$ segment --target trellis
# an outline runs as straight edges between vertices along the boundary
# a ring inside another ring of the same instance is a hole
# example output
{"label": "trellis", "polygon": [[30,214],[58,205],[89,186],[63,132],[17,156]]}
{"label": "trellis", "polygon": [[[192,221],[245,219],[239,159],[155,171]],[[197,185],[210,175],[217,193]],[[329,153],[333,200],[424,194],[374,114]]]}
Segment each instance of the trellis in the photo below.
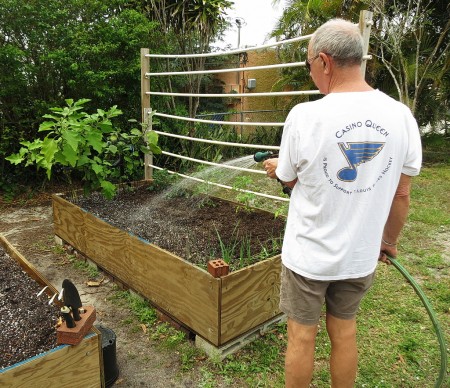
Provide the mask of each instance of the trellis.
{"label": "trellis", "polygon": [[[154,112],[151,107],[151,96],[191,97],[208,98],[266,97],[285,96],[312,95],[320,94],[319,90],[298,91],[235,93],[195,93],[166,92],[152,91],[150,81],[151,77],[167,77],[194,74],[212,74],[240,72],[254,70],[262,70],[295,67],[303,67],[307,64],[304,61],[271,65],[208,70],[157,72],[150,72],[150,58],[171,59],[182,59],[204,57],[215,57],[260,50],[272,47],[291,44],[297,42],[311,40],[312,34],[299,37],[249,48],[240,48],[228,51],[209,53],[176,55],[172,54],[152,54],[148,48],[141,49],[141,86],[142,120],[147,131],[152,129],[152,116],[182,121],[222,125],[243,126],[281,127],[285,122],[218,121],[178,116],[162,112]],[[262,150],[278,150],[280,147],[261,144],[248,144],[217,141],[179,135],[155,130],[161,136],[168,136],[189,141]],[[361,11],[359,25],[364,41],[364,55],[361,70],[364,75],[366,67],[366,61],[372,57],[368,54],[369,40],[373,14],[369,11]],[[183,155],[171,153],[163,150],[162,153],[167,156],[191,161],[195,163],[204,164],[226,169],[234,169],[257,174],[266,174],[263,170],[249,169],[192,158]],[[144,179],[148,180],[152,179],[153,169],[164,169],[164,167],[154,165],[152,154],[146,154],[144,161],[145,166]],[[231,190],[234,188],[216,182],[212,182],[176,171],[167,170],[171,174],[175,174],[184,178]],[[241,191],[282,201],[288,201],[288,198],[268,195],[260,192],[238,189]]]}

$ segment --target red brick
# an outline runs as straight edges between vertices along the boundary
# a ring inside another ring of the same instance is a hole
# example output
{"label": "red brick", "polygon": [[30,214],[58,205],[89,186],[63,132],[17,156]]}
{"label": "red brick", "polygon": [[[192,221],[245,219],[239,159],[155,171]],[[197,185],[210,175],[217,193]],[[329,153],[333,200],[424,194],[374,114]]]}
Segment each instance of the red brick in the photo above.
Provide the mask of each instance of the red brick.
{"label": "red brick", "polygon": [[86,312],[80,314],[81,320],[79,321],[75,321],[76,326],[73,328],[68,328],[64,321],[61,326],[57,328],[57,344],[63,344],[76,345],[82,341],[85,336],[91,329],[96,319],[96,309],[92,306],[83,306]]}
{"label": "red brick", "polygon": [[216,259],[214,260],[210,260],[207,265],[208,271],[212,276],[216,278],[220,277],[225,276],[229,273],[229,266],[224,260],[220,259]]}

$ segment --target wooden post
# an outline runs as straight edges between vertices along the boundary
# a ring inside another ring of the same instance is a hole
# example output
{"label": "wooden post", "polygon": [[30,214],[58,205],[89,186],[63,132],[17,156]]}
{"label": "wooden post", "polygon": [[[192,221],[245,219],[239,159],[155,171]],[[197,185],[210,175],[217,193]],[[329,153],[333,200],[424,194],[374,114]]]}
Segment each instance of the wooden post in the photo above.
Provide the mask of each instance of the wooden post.
{"label": "wooden post", "polygon": [[[363,54],[365,57],[368,53],[369,44],[371,29],[372,24],[373,26],[373,12],[364,10],[360,14],[359,25],[361,33],[363,37],[364,44],[363,49]],[[364,59],[361,65],[361,71],[364,77],[365,76],[366,66],[367,61],[368,60]]]}
{"label": "wooden post", "polygon": [[[153,175],[153,168],[150,166],[153,165],[153,153],[149,152],[149,153],[144,155],[144,161],[145,165],[144,172],[144,180],[151,180]],[[143,111],[144,120],[143,123],[145,129],[145,133],[152,130],[152,109],[150,108],[144,108]]]}
{"label": "wooden post", "polygon": [[[150,53],[148,48],[141,48],[141,101],[142,123],[144,127],[144,133],[152,129],[152,119],[150,103],[150,95],[146,93],[150,91],[150,77],[145,74],[150,72],[150,62],[146,55]],[[153,179],[152,178],[153,169],[149,165],[153,163],[153,155],[150,153],[144,155],[144,179],[147,180]]]}

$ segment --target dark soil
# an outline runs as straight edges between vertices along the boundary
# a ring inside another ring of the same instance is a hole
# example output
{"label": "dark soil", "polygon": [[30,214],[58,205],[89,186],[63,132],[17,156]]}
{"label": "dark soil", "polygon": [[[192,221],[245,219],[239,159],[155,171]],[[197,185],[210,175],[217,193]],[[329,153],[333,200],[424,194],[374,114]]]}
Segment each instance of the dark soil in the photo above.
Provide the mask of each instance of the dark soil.
{"label": "dark soil", "polygon": [[229,262],[231,270],[236,269],[273,256],[280,253],[285,223],[284,219],[276,217],[271,213],[255,209],[252,210],[218,198],[197,195],[191,196],[172,196],[153,192],[144,187],[121,191],[115,199],[107,200],[100,194],[94,193],[86,197],[79,197],[70,201],[121,230],[127,231],[201,267],[206,268],[208,260],[222,258]]}
{"label": "dark soil", "polygon": [[59,315],[59,310],[57,306],[49,304],[49,298],[45,292],[37,296],[42,287],[28,276],[18,263],[14,260],[0,246],[0,365],[0,369],[4,368],[47,351],[56,347],[56,325]]}

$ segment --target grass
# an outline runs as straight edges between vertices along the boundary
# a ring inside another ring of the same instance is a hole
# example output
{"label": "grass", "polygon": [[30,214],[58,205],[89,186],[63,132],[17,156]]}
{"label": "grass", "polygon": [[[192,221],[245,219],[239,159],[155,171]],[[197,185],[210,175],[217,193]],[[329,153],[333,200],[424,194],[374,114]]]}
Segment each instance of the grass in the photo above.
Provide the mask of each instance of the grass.
{"label": "grass", "polygon": [[[439,345],[431,322],[424,307],[410,285],[394,267],[379,264],[374,285],[362,303],[358,319],[358,341],[360,357],[356,387],[433,387],[439,373],[440,363]],[[437,165],[424,168],[420,176],[413,179],[411,207],[408,222],[401,236],[398,260],[418,282],[430,301],[449,344],[450,320],[450,278],[449,274],[450,262],[450,165]],[[284,323],[274,326],[272,330],[223,361],[212,360],[205,357],[181,334],[174,329],[153,319],[148,320],[150,306],[139,304],[121,291],[119,295],[127,301],[138,319],[157,328],[152,329],[151,339],[156,342],[162,351],[172,352],[176,346],[182,371],[196,369],[201,377],[200,387],[234,386],[245,387],[284,387],[284,354],[286,347],[286,327]],[[316,356],[313,387],[330,387],[330,380],[328,358],[331,346],[322,320],[316,343]],[[284,212],[282,202],[267,209],[268,199],[256,204],[268,210]],[[450,387],[448,376],[443,386]],[[272,187],[276,190],[280,190],[279,184]],[[254,184],[265,185],[263,181]]]}

